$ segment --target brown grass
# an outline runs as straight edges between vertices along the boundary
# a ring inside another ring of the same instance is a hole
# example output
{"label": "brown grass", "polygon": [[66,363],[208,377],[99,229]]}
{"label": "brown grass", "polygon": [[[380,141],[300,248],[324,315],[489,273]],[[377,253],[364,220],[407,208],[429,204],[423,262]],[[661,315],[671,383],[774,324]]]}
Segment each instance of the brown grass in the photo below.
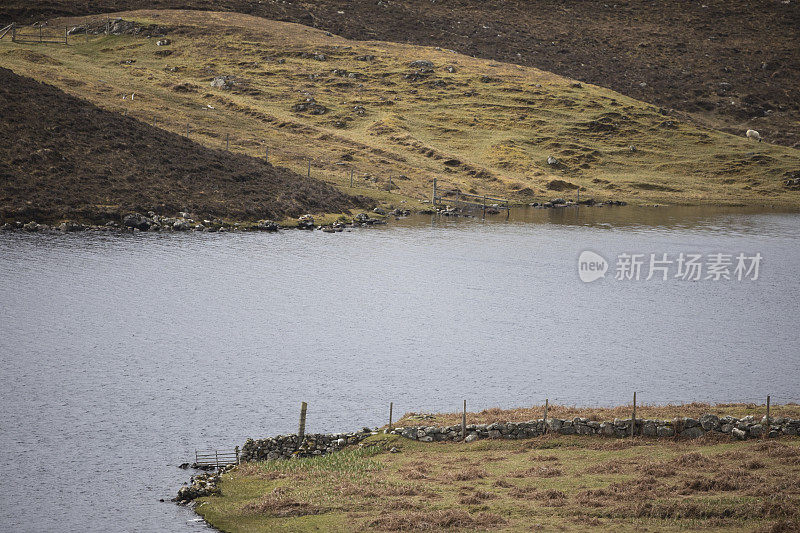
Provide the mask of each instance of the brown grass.
{"label": "brown grass", "polygon": [[[766,406],[752,403],[727,403],[713,404],[695,402],[684,404],[654,405],[637,405],[637,419],[659,419],[670,420],[677,417],[699,418],[703,414],[710,413],[720,416],[729,415],[740,417],[751,414],[759,417],[766,414]],[[548,410],[548,418],[557,418],[570,420],[576,417],[583,417],[595,421],[609,421],[615,418],[625,419],[631,417],[632,407],[627,405],[612,407],[587,407],[556,405],[550,404]],[[468,424],[488,424],[496,422],[522,422],[543,419],[544,405],[535,406],[507,409],[493,408],[467,413]],[[776,417],[781,416],[800,418],[800,405],[792,403],[771,407],[771,416]],[[434,414],[434,418],[425,422],[429,425],[455,425],[461,422],[461,413]],[[396,425],[417,425],[420,423],[410,418],[408,413]]]}
{"label": "brown grass", "polygon": [[[667,440],[615,450],[595,449],[596,436],[554,436],[536,440],[549,451],[520,452],[520,441],[498,440],[461,444],[407,442],[396,436],[381,436],[403,443],[403,454],[384,453],[370,458],[384,466],[361,478],[347,478],[333,472],[311,477],[268,479],[253,474],[241,479],[237,470],[223,480],[222,495],[208,499],[197,509],[214,524],[229,524],[213,520],[215,512],[230,516],[230,509],[239,509],[243,527],[220,527],[233,533],[280,530],[317,531],[485,529],[528,531],[535,523],[547,530],[582,531],[599,522],[598,529],[627,531],[641,526],[643,518],[649,530],[790,530],[800,517],[800,488],[797,484],[798,467],[784,465],[783,461],[797,459],[798,440],[787,438],[776,441],[703,443]],[[429,472],[424,482],[403,480],[408,472]],[[253,498],[253,484],[263,487],[264,497]],[[238,500],[234,499],[240,478],[244,489]],[[279,489],[270,495],[276,485],[291,488]],[[253,520],[263,520],[257,528]]]}
{"label": "brown grass", "polygon": [[449,509],[425,512],[388,513],[381,516],[369,523],[369,527],[387,531],[435,531],[443,529],[460,528],[466,528],[474,530],[487,530],[506,523],[501,516],[491,513],[479,513],[474,515],[460,509]]}
{"label": "brown grass", "polygon": [[278,487],[271,492],[265,495],[257,502],[246,504],[243,508],[244,511],[270,515],[276,517],[295,517],[319,514],[325,511],[325,509],[306,501],[293,498],[285,488]]}
{"label": "brown grass", "polygon": [[536,466],[538,467],[533,467],[511,474],[512,477],[518,478],[535,477],[548,478],[562,476],[564,472],[559,468],[547,466]]}
{"label": "brown grass", "polygon": [[444,478],[451,481],[468,481],[485,478],[488,474],[485,469],[476,467],[469,467],[464,469],[447,473]]}

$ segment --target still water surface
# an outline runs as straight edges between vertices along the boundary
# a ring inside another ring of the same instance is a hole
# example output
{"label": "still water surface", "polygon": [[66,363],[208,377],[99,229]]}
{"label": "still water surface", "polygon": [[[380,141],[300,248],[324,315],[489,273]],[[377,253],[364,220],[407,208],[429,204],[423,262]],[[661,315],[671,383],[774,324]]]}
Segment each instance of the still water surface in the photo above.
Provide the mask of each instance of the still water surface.
{"label": "still water surface", "polygon": [[[510,221],[451,220],[417,216],[383,227],[333,235],[294,231],[275,234],[0,235],[0,460],[6,477],[0,487],[0,531],[195,531],[203,528],[189,511],[157,500],[170,498],[189,474],[176,466],[191,459],[195,448],[229,448],[255,437],[295,431],[299,401],[309,401],[308,432],[341,431],[384,424],[390,400],[396,411],[456,411],[464,398],[472,409],[526,405],[544,401],[586,405],[621,404],[636,390],[643,402],[755,400],[769,393],[779,402],[800,398],[797,314],[800,291],[800,215],[697,208],[583,208],[517,211]],[[757,281],[615,281],[613,260],[620,253],[761,253],[764,258]],[[577,256],[588,248],[613,261],[606,278],[587,285],[577,278]]]}

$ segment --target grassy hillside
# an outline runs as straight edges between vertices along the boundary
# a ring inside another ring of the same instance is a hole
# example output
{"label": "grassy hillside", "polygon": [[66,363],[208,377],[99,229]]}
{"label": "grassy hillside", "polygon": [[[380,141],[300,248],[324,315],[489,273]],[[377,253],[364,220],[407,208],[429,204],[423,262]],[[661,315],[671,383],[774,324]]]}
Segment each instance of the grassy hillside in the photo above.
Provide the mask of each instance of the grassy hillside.
{"label": "grassy hillside", "polygon": [[[379,42],[355,42],[302,26],[229,13],[139,11],[120,15],[126,19],[165,26],[171,45],[157,47],[155,39],[127,36],[76,36],[69,47],[0,43],[0,63],[22,73],[54,84],[110,110],[124,112],[183,135],[189,122],[191,138],[212,147],[223,147],[228,136],[232,150],[261,157],[268,146],[271,160],[305,174],[308,157],[312,158],[312,175],[346,188],[352,168],[358,191],[388,202],[430,197],[432,179],[438,177],[441,188],[505,196],[528,202],[562,196],[573,197],[578,186],[583,198],[621,199],[639,203],[697,203],[774,205],[788,207],[800,206],[800,193],[782,185],[787,173],[800,169],[800,151],[701,128],[660,112],[657,108],[599,87],[581,84],[536,69],[466,57],[447,50]],[[233,84],[226,88],[211,87],[212,79],[227,75]],[[415,63],[429,60],[433,67]],[[558,161],[548,165],[550,155]]]}
{"label": "grassy hillside", "polygon": [[[330,186],[244,155],[210,149],[179,136],[118,114],[100,109],[94,105],[66,94],[58,89],[15,74],[0,67],[0,108],[4,117],[0,124],[0,136],[9,141],[0,144],[0,219],[55,221],[68,218],[96,222],[118,219],[126,213],[154,211],[171,217],[183,210],[204,217],[240,220],[279,219],[308,212],[333,213],[369,205],[367,201],[344,194]],[[21,57],[39,57],[29,52]]]}
{"label": "grassy hillside", "polygon": [[[362,448],[353,448],[318,458],[244,464],[222,478],[221,495],[201,498],[196,511],[214,526],[225,532],[378,530],[385,531],[453,530],[546,531],[690,531],[796,531],[800,523],[797,480],[800,458],[800,443],[795,439],[732,442],[728,437],[690,441],[600,439],[593,437],[551,435],[528,440],[492,440],[469,443],[422,443],[391,435],[377,435],[365,441]],[[394,446],[400,453],[388,453]]]}
{"label": "grassy hillside", "polygon": [[468,55],[532,66],[613,89],[632,97],[687,113],[703,123],[738,133],[752,126],[762,132],[769,142],[798,146],[800,139],[800,10],[798,2],[770,0],[708,0],[701,2],[678,2],[667,0],[584,0],[576,3],[557,0],[452,1],[406,0],[385,1],[317,0],[298,2],[223,0],[100,0],[89,3],[64,0],[6,0],[0,8],[0,21],[32,22],[55,16],[88,14],[157,7],[241,12],[266,18],[301,23],[353,39],[390,41],[451,48]]}

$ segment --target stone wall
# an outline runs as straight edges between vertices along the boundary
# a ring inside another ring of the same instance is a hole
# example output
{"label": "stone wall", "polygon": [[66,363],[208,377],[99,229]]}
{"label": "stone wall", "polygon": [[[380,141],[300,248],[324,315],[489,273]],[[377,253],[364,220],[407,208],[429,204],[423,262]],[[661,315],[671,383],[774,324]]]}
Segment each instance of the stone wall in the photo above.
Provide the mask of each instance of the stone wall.
{"label": "stone wall", "polygon": [[346,446],[359,443],[366,438],[377,433],[366,429],[357,433],[324,434],[306,434],[301,443],[296,434],[260,439],[248,439],[241,450],[240,458],[241,462],[280,459],[287,459],[293,457],[304,457],[320,455],[336,451]]}
{"label": "stone wall", "polygon": [[[721,417],[711,414],[705,414],[698,419],[686,418],[678,418],[671,420],[636,419],[635,434],[650,437],[671,437],[696,438],[710,432],[730,435],[738,439],[754,438],[763,436],[774,437],[785,435],[797,436],[800,432],[800,419],[771,418],[768,425],[766,417],[758,421],[751,415],[740,419],[729,416]],[[619,419],[603,422],[592,421],[586,418],[575,418],[571,420],[547,419],[547,432],[568,435],[572,434],[617,437],[631,436],[632,419]],[[465,441],[469,442],[479,439],[518,439],[536,437],[544,434],[545,422],[540,419],[519,423],[497,423],[466,426],[467,432]],[[456,441],[462,438],[460,425],[446,427],[430,426],[397,427],[391,432],[410,439],[426,442],[439,441]]]}

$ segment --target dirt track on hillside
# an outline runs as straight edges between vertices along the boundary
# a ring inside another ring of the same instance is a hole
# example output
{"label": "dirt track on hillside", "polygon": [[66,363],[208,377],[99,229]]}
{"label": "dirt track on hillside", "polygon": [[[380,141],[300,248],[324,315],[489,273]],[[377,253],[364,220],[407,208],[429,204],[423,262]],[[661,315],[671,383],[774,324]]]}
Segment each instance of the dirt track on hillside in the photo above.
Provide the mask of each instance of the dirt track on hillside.
{"label": "dirt track on hillside", "polygon": [[151,211],[171,217],[183,210],[204,217],[239,220],[280,219],[305,213],[331,213],[372,205],[371,201],[346,195],[331,186],[248,156],[204,147],[183,137],[97,107],[48,85],[15,74],[0,67],[0,138],[13,141],[0,143],[0,220],[51,222],[68,218],[95,223],[118,219],[126,213]]}
{"label": "dirt track on hillside", "polygon": [[632,0],[615,3],[599,0],[565,3],[554,0],[509,0],[504,2],[401,0],[321,0],[310,2],[251,2],[244,0],[105,0],[89,3],[48,0],[32,4],[26,0],[9,0],[0,11],[0,21],[31,21],[58,16],[148,8],[229,10],[318,27],[354,39],[375,39],[445,47],[480,57],[525,64],[616,90],[630,96],[691,114],[702,123],[740,135],[749,127],[759,130],[768,142],[800,146],[800,7],[795,1],[786,4],[778,0],[685,2]]}

